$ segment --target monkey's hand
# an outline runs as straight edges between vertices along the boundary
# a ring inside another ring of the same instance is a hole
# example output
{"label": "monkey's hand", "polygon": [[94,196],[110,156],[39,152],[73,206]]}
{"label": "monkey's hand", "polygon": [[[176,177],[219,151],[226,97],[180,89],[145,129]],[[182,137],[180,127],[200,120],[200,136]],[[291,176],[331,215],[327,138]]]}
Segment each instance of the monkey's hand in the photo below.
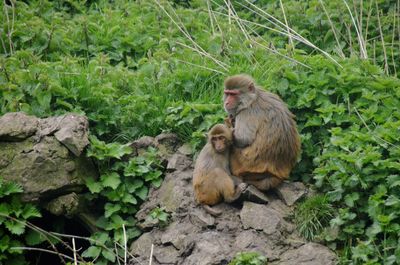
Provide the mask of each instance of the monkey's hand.
{"label": "monkey's hand", "polygon": [[224,120],[224,124],[229,128],[233,128],[233,126],[232,121],[230,117],[226,117]]}
{"label": "monkey's hand", "polygon": [[230,128],[234,128],[235,126],[235,117],[232,115],[230,115],[224,119],[224,122],[226,126]]}
{"label": "monkey's hand", "polygon": [[237,189],[240,190],[241,193],[245,191],[249,185],[249,184],[243,182],[239,184],[238,183]]}

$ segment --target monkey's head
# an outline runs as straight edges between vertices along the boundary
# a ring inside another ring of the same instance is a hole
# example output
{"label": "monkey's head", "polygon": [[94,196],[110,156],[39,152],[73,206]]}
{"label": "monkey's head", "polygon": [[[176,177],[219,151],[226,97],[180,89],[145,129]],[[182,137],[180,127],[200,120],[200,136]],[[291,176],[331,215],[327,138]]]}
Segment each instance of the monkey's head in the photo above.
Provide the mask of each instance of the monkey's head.
{"label": "monkey's head", "polygon": [[255,100],[256,96],[256,88],[254,80],[248,75],[242,74],[233,76],[227,78],[224,83],[224,107],[226,111],[231,115],[235,116],[239,111],[246,108]]}
{"label": "monkey's head", "polygon": [[218,153],[222,153],[224,152],[231,146],[232,142],[232,132],[230,128],[223,124],[218,124],[214,126],[213,126],[209,132],[208,135],[208,139],[209,143],[211,143],[214,150]]}

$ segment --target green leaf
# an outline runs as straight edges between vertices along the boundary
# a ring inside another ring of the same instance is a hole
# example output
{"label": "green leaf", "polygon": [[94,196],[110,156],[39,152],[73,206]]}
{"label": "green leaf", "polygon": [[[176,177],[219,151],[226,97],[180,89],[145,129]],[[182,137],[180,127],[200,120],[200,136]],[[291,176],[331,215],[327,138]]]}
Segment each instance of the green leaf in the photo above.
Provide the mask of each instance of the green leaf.
{"label": "green leaf", "polygon": [[121,206],[118,204],[116,204],[106,203],[105,208],[105,217],[108,218],[115,213],[121,210]]}
{"label": "green leaf", "polygon": [[136,197],[137,196],[144,201],[146,199],[148,192],[148,187],[144,186],[142,188],[135,192]]}
{"label": "green leaf", "polygon": [[96,258],[100,255],[101,251],[101,248],[96,246],[91,246],[82,253],[82,257],[89,258]]}
{"label": "green leaf", "polygon": [[87,178],[85,179],[86,185],[89,189],[91,193],[99,193],[103,188],[101,183],[99,182],[98,182],[92,178]]}
{"label": "green leaf", "polygon": [[12,220],[6,220],[4,223],[6,227],[12,234],[19,235],[23,234],[25,232],[25,228],[26,224],[24,221],[17,221],[19,222]]}
{"label": "green leaf", "polygon": [[112,252],[108,250],[103,250],[102,253],[103,257],[104,257],[108,260],[114,263],[116,259],[116,255]]}
{"label": "green leaf", "polygon": [[40,217],[42,216],[38,209],[34,206],[30,204],[26,204],[22,212],[22,217],[27,220],[33,217]]}
{"label": "green leaf", "polygon": [[45,241],[46,241],[46,239],[44,235],[38,232],[33,230],[29,230],[27,234],[25,236],[26,243],[30,246],[32,246],[37,245]]}
{"label": "green leaf", "polygon": [[101,179],[103,187],[109,187],[115,190],[120,184],[121,182],[119,174],[115,172],[110,172],[112,173],[105,174],[101,176]]}

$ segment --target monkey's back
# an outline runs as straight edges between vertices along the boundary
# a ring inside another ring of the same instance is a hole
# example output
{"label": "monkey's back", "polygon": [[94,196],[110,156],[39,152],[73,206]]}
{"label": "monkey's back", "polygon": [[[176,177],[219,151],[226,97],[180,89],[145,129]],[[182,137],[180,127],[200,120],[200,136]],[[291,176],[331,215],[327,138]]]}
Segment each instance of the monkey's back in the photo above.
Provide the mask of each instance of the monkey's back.
{"label": "monkey's back", "polygon": [[[243,122],[246,126],[252,130],[256,130],[256,136],[254,142],[249,146],[242,149],[234,148],[232,155],[231,168],[233,175],[241,175],[246,172],[257,173],[269,172],[280,178],[287,178],[291,170],[295,164],[300,151],[300,139],[294,119],[294,115],[290,112],[285,103],[275,94],[257,88],[258,97],[249,107],[238,114],[236,124]],[[236,161],[240,157],[240,161]]]}
{"label": "monkey's back", "polygon": [[216,185],[218,180],[219,175],[224,171],[229,173],[229,159],[222,154],[216,154],[213,150],[211,144],[207,143],[203,148],[200,153],[196,161],[193,174],[193,186],[195,197],[197,202],[202,204],[213,205],[219,203],[222,199],[222,195],[219,189],[219,185]]}

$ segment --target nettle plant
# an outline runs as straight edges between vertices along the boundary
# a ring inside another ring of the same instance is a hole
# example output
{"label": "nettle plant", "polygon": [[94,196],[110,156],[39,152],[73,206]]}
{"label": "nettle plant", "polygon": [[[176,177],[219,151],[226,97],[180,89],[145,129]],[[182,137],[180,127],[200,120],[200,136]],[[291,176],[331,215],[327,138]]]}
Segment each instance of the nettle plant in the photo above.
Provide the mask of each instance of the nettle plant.
{"label": "nettle plant", "polygon": [[275,74],[280,77],[272,87],[283,97],[296,115],[302,138],[303,157],[291,177],[314,183],[320,191],[326,194],[327,202],[335,206],[335,214],[328,224],[335,233],[326,233],[325,239],[332,242],[331,246],[343,251],[343,263],[353,261],[357,263],[380,264],[393,264],[400,259],[400,247],[398,236],[400,229],[400,218],[398,214],[400,205],[400,147],[399,143],[400,113],[397,108],[400,104],[400,80],[384,75],[382,70],[366,61],[352,60],[341,61],[343,69],[318,56],[308,58],[307,62],[313,69],[309,71],[299,71],[286,67],[276,70]]}
{"label": "nettle plant", "polygon": [[100,172],[100,178],[97,180],[88,178],[86,184],[91,193],[88,197],[91,201],[102,204],[104,215],[100,217],[96,225],[103,230],[92,235],[92,246],[87,249],[81,256],[96,259],[96,264],[106,264],[108,261],[115,262],[117,257],[114,252],[107,250],[102,246],[108,246],[114,249],[114,243],[119,245],[118,251],[124,252],[124,248],[125,240],[129,242],[141,234],[140,230],[136,226],[136,221],[133,216],[137,212],[139,204],[145,200],[148,194],[150,184],[157,188],[161,185],[162,179],[162,167],[157,155],[157,149],[153,148],[149,148],[145,153],[139,156],[130,157],[129,160],[123,160],[123,156],[129,156],[133,152],[132,148],[127,145],[115,143],[106,143],[97,139],[96,137],[90,136],[91,145],[88,151],[88,156],[96,159]]}
{"label": "nettle plant", "polygon": [[35,207],[35,206],[29,203],[22,202],[19,195],[23,192],[22,187],[15,183],[11,182],[5,182],[0,176],[0,254],[0,264],[11,264],[9,265],[18,264],[27,264],[22,253],[22,247],[26,244],[34,244],[31,230],[27,231],[27,221],[36,217],[41,217],[40,212]]}

